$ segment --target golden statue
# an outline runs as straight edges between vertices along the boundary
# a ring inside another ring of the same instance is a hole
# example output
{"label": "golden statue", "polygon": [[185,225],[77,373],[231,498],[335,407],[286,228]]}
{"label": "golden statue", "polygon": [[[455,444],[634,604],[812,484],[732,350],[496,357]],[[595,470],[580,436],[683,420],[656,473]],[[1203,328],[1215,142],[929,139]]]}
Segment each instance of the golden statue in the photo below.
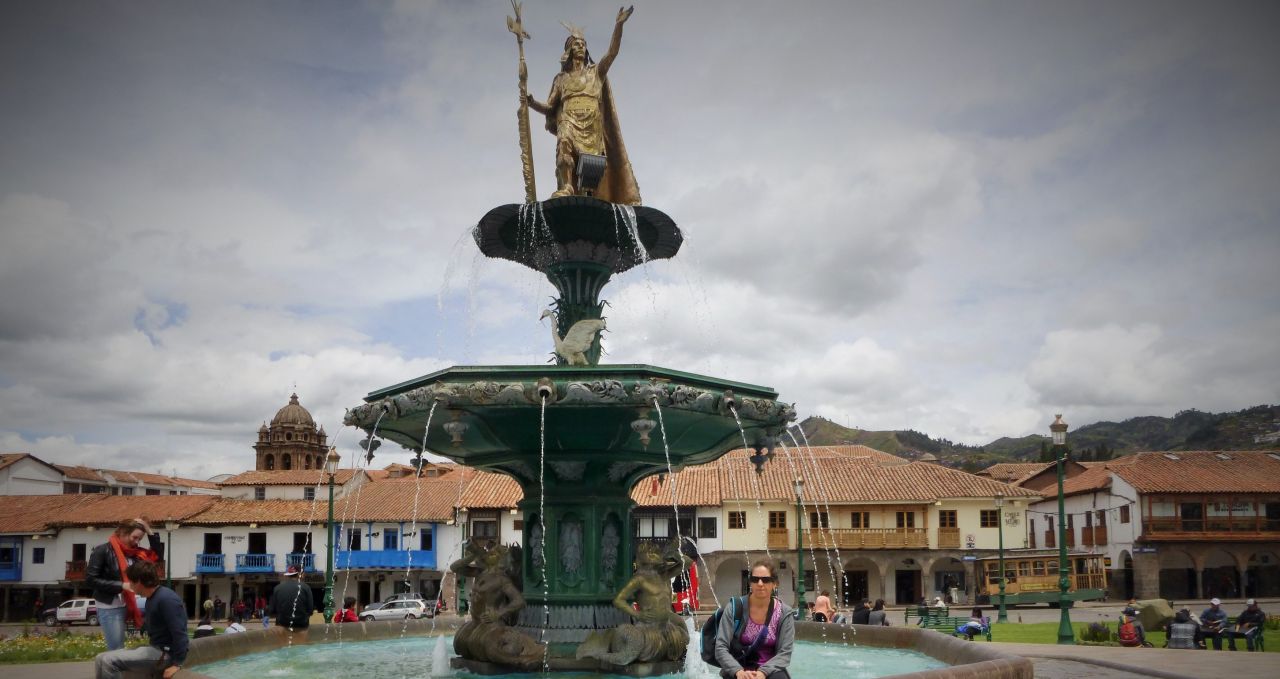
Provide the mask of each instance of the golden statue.
{"label": "golden statue", "polygon": [[688,631],[680,616],[672,611],[670,580],[688,567],[690,560],[680,553],[677,542],[671,541],[663,550],[650,543],[641,543],[637,548],[634,575],[622,588],[613,601],[614,606],[630,615],[637,622],[593,633],[578,647],[576,658],[595,658],[614,665],[626,665],[637,662],[678,661],[684,656],[689,640]]}
{"label": "golden statue", "polygon": [[591,58],[581,27],[565,24],[571,35],[566,39],[561,62],[561,72],[554,78],[547,101],[539,102],[531,95],[527,95],[528,106],[547,117],[546,129],[557,136],[556,155],[557,190],[552,197],[581,194],[575,185],[575,173],[580,153],[604,156],[607,164],[603,177],[594,194],[603,200],[619,204],[638,205],[642,201],[623,142],[607,74],[618,53],[624,25],[635,8],[629,7],[619,9],[608,50],[598,63]]}
{"label": "golden statue", "polygon": [[540,666],[544,652],[537,642],[508,626],[526,603],[516,583],[520,569],[519,550],[500,545],[486,548],[469,542],[462,558],[452,563],[449,568],[460,577],[474,577],[470,592],[470,619],[457,630],[454,637],[454,651],[464,658],[528,668]]}

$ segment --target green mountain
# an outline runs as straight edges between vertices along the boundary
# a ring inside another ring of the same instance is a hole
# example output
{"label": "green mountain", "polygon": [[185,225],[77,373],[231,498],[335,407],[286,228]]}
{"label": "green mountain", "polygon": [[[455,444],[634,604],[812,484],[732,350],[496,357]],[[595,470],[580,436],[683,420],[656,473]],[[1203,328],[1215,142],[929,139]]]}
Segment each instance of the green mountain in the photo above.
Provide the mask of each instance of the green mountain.
{"label": "green mountain", "polygon": [[[1261,405],[1239,411],[1215,414],[1192,409],[1179,412],[1174,417],[1142,416],[1119,422],[1104,421],[1073,428],[1067,435],[1074,458],[1082,460],[1103,459],[1139,451],[1182,450],[1221,450],[1280,449],[1280,405]],[[1017,438],[1003,437],[981,446],[972,446],[935,438],[913,430],[877,431],[847,428],[815,415],[798,424],[812,445],[860,444],[910,459],[917,459],[928,453],[937,457],[942,464],[973,471],[998,462],[1037,461],[1048,443],[1048,435],[1031,435]]]}

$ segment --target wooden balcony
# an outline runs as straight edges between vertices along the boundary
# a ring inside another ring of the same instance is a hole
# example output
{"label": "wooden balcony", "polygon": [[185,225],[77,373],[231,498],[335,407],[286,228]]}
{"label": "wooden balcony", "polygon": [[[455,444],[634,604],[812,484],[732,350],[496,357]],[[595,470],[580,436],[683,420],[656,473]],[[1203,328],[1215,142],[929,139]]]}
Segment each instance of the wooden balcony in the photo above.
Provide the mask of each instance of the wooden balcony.
{"label": "wooden balcony", "polygon": [[[804,539],[806,544],[813,544],[815,548],[834,547],[842,549],[883,549],[906,548],[928,548],[928,538],[926,530],[921,528],[855,529],[849,528],[836,528],[832,529],[806,529]],[[770,534],[770,549],[774,548],[772,541],[773,537],[771,529]],[[959,538],[957,533],[956,542],[958,547]],[[791,547],[778,546],[779,549]]]}
{"label": "wooden balcony", "polygon": [[789,538],[790,531],[785,528],[769,528],[767,534],[767,545],[770,550],[777,549],[783,550],[794,548]]}
{"label": "wooden balcony", "polygon": [[1200,519],[1185,519],[1178,517],[1146,517],[1143,521],[1143,539],[1150,540],[1180,541],[1184,540],[1211,541],[1229,540],[1236,541],[1272,541],[1280,539],[1280,521],[1260,516],[1246,517],[1212,517]]}
{"label": "wooden balcony", "polygon": [[944,548],[952,548],[956,549],[960,548],[960,533],[958,528],[938,528],[937,539],[937,547],[941,549]]}
{"label": "wooden balcony", "polygon": [[87,561],[83,560],[67,561],[64,579],[68,581],[82,581],[86,579]]}
{"label": "wooden balcony", "polygon": [[1093,527],[1086,527],[1082,532],[1082,545],[1087,547],[1094,546],[1106,546],[1108,542],[1107,528],[1104,526],[1097,526]]}

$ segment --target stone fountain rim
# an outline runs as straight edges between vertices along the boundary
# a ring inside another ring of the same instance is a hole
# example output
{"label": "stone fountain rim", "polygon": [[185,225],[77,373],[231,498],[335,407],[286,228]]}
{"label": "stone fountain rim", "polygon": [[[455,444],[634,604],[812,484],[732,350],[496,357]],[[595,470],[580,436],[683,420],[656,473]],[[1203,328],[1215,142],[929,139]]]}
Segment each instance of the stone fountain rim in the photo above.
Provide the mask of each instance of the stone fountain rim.
{"label": "stone fountain rim", "polygon": [[[950,665],[946,667],[881,678],[910,677],[914,679],[940,679],[988,677],[1007,679],[1034,679],[1034,666],[1029,659],[1000,650],[987,643],[965,641],[933,631],[912,627],[881,627],[797,622],[797,639],[840,645],[915,650]],[[409,621],[405,623],[393,621],[346,623],[339,625],[315,625],[308,630],[291,634],[279,627],[236,634],[221,634],[191,641],[188,664],[196,669],[182,669],[176,679],[214,679],[198,671],[200,665],[250,654],[273,651],[293,645],[384,640],[408,635],[429,637],[453,632],[463,620],[453,616],[445,619]]]}

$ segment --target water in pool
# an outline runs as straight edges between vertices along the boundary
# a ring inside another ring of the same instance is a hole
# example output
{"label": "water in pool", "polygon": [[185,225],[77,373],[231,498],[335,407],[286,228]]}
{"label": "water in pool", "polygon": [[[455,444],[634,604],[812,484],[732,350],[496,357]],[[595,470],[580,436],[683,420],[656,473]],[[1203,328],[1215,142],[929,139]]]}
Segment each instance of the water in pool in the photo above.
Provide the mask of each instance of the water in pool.
{"label": "water in pool", "polygon": [[[377,679],[418,679],[430,676],[434,641],[419,637],[365,642],[315,644],[251,655],[196,667],[196,671],[218,679],[333,679],[342,678]],[[814,679],[826,677],[845,679],[867,679],[943,667],[944,663],[914,651],[865,647],[846,647],[801,641],[797,642],[789,672],[794,679]],[[614,676],[585,673],[558,673],[551,676],[575,679],[601,679]],[[505,675],[496,679],[527,679],[533,675]],[[456,671],[450,676],[465,678],[478,676]],[[682,675],[667,675],[673,679]]]}

